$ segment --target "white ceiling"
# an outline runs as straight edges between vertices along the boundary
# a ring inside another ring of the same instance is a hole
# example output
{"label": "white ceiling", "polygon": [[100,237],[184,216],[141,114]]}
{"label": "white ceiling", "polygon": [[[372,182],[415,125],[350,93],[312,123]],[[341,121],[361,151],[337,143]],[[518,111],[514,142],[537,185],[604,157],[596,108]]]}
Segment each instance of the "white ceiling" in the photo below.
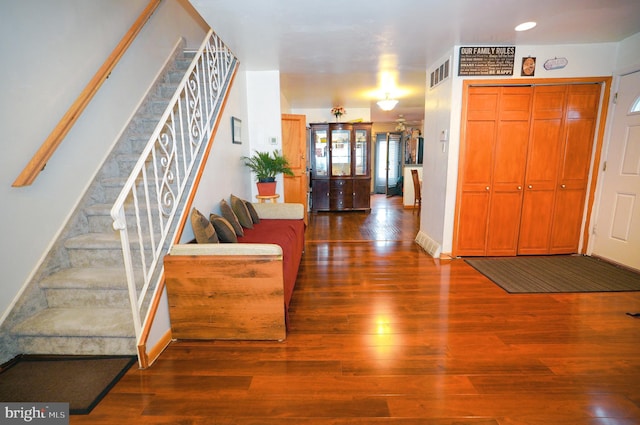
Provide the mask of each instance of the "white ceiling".
{"label": "white ceiling", "polygon": [[[394,121],[401,113],[408,121],[423,120],[427,66],[432,66],[455,45],[471,45],[562,44],[616,42],[640,31],[640,0],[397,0],[391,1],[369,0],[190,0],[207,22],[232,50],[248,70],[280,70],[281,90],[293,108],[329,108],[341,104],[348,109],[371,107],[371,118],[373,122]],[[395,110],[383,113],[374,103],[385,94],[379,90],[384,73],[392,76],[397,91],[393,96],[400,101]],[[517,33],[513,30],[516,25],[526,21],[536,21],[539,25],[529,32]]]}

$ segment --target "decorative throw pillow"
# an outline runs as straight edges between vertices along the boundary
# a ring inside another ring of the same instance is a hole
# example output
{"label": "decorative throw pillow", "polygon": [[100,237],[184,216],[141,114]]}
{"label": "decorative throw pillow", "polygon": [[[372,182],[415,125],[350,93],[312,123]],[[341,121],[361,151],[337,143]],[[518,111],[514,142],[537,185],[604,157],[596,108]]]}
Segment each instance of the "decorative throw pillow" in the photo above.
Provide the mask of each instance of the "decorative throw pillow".
{"label": "decorative throw pillow", "polygon": [[247,208],[254,224],[256,224],[260,223],[260,219],[257,212],[251,202],[247,201],[244,201],[245,205]]}
{"label": "decorative throw pillow", "polygon": [[244,201],[240,198],[237,197],[232,194],[230,197],[230,201],[231,207],[242,227],[252,229],[253,227],[253,221],[248,209],[247,208]]}
{"label": "decorative throw pillow", "polygon": [[223,217],[215,214],[210,214],[210,221],[216,232],[220,241],[224,243],[237,243],[237,236],[235,231],[231,223]]}
{"label": "decorative throw pillow", "polygon": [[197,243],[218,243],[219,241],[218,237],[214,228],[211,222],[194,207],[191,213],[191,221],[192,227]]}
{"label": "decorative throw pillow", "polygon": [[222,216],[232,225],[235,232],[237,236],[244,236],[244,232],[242,226],[238,220],[237,216],[236,216],[231,207],[227,202],[227,201],[223,199],[220,204],[220,208]]}

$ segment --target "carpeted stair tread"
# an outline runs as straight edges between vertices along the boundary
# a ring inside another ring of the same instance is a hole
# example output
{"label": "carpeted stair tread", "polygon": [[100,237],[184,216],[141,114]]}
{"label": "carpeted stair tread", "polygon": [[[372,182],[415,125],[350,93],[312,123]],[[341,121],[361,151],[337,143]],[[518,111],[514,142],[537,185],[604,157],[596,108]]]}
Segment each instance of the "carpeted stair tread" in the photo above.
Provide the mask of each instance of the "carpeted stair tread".
{"label": "carpeted stair tread", "polygon": [[[111,208],[113,207],[113,203],[100,203],[87,207],[84,209],[86,216],[106,216],[110,217]],[[127,215],[134,216],[133,210],[129,208],[125,210]]]}
{"label": "carpeted stair tread", "polygon": [[101,184],[106,188],[118,188],[122,189],[122,188],[127,181],[128,177],[108,177],[110,178],[105,178],[101,180]]}
{"label": "carpeted stair tread", "polygon": [[84,210],[86,215],[91,216],[109,216],[111,208],[113,207],[113,203],[99,203],[86,207]]}
{"label": "carpeted stair tread", "polygon": [[89,336],[94,337],[134,337],[134,331],[131,309],[122,308],[120,309],[112,308],[50,308],[41,311],[17,325],[13,328],[13,332],[25,336],[46,336],[79,337]]}
{"label": "carpeted stair tread", "polygon": [[106,267],[102,268],[97,267],[93,268],[85,267],[87,268],[70,268],[62,270],[43,279],[40,283],[40,287],[44,289],[63,288],[88,289],[104,289],[127,290],[127,283],[124,268],[110,268]]}
{"label": "carpeted stair tread", "polygon": [[121,242],[118,233],[114,231],[110,233],[89,233],[76,236],[65,241],[65,248],[70,249],[93,249],[97,250],[104,249],[117,249],[121,247]]}

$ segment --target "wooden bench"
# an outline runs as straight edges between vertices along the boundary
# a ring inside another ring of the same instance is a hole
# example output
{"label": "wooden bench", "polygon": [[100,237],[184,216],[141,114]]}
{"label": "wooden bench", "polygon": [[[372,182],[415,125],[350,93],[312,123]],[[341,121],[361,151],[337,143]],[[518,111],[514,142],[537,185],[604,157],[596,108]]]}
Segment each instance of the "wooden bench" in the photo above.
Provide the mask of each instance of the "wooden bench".
{"label": "wooden bench", "polygon": [[[173,246],[164,259],[165,275],[173,339],[285,340],[286,336],[285,301],[282,248],[275,244],[246,243],[214,244],[181,244]],[[264,204],[254,204],[260,218],[279,218],[303,220],[304,208],[301,204]]]}

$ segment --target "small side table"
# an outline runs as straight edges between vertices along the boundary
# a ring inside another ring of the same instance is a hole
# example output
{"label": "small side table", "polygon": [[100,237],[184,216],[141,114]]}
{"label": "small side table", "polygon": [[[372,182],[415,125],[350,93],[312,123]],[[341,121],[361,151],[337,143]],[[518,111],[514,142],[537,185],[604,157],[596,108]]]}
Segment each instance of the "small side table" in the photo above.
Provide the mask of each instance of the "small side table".
{"label": "small side table", "polygon": [[273,203],[276,203],[280,195],[278,194],[274,194],[276,195],[257,195],[256,198],[258,199],[259,203],[264,203],[269,200]]}

